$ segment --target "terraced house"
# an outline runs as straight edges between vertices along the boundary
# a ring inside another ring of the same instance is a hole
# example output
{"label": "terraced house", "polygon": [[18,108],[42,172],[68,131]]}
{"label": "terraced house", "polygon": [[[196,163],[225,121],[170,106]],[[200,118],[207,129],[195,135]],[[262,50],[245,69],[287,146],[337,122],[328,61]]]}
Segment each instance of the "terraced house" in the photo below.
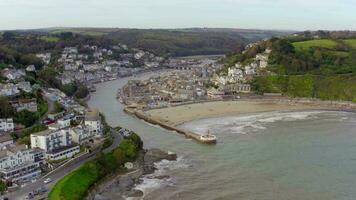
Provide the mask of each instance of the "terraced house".
{"label": "terraced house", "polygon": [[35,154],[37,154],[37,150],[33,149],[29,149],[24,145],[9,145],[0,150],[0,172],[2,180],[9,182],[21,183],[29,181],[40,176],[41,175],[40,164],[35,158]]}

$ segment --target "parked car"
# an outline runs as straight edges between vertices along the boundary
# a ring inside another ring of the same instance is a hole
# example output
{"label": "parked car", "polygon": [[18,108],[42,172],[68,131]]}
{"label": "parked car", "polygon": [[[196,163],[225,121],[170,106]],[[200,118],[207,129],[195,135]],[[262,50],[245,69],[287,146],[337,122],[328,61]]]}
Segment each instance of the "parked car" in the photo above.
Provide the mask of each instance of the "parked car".
{"label": "parked car", "polygon": [[44,180],[44,183],[47,184],[53,181],[52,180],[51,178],[48,178]]}

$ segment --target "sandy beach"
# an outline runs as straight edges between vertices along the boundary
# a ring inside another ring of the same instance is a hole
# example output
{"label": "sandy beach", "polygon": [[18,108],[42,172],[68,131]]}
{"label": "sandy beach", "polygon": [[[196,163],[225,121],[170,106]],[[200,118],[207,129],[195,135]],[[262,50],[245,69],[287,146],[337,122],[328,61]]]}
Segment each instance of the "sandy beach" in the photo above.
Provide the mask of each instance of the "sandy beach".
{"label": "sandy beach", "polygon": [[150,110],[145,112],[147,116],[159,121],[164,122],[170,125],[176,126],[185,122],[201,119],[213,117],[225,116],[229,115],[260,112],[283,111],[312,110],[313,109],[322,109],[322,107],[316,107],[312,105],[295,104],[279,103],[268,102],[250,101],[218,101],[216,102],[211,102],[192,104],[166,108],[160,109]]}

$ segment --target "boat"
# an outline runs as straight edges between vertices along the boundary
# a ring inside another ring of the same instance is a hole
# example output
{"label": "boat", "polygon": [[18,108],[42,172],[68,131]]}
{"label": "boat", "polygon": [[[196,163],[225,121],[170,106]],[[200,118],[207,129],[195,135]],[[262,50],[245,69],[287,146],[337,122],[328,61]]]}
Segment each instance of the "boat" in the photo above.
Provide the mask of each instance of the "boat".
{"label": "boat", "polygon": [[214,135],[210,134],[210,131],[207,131],[209,132],[205,135],[201,135],[199,139],[201,142],[209,144],[212,144],[216,143],[217,137]]}

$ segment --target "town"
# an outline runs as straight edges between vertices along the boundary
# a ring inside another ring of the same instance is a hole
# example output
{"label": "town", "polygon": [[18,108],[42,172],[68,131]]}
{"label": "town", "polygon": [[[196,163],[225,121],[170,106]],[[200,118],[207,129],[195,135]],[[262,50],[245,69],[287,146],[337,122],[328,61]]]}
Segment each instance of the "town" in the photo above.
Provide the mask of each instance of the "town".
{"label": "town", "polygon": [[[2,66],[0,78],[0,99],[2,108],[0,122],[0,184],[1,192],[15,192],[27,185],[47,176],[60,168],[83,158],[83,163],[88,156],[95,157],[94,152],[98,152],[113,145],[113,133],[107,126],[103,117],[98,110],[89,107],[85,104],[85,100],[90,97],[90,92],[95,92],[95,83],[114,80],[120,77],[130,76],[137,73],[161,69],[167,67],[167,59],[139,49],[129,49],[126,45],[118,44],[109,49],[91,45],[65,47],[59,55],[54,55],[49,52],[40,52],[35,55],[43,64],[41,69],[34,65],[29,65],[23,68],[11,65]],[[48,69],[55,63],[57,73],[52,80],[59,83],[62,89],[54,88],[35,79],[42,71]],[[63,90],[78,84],[83,85],[88,92],[80,98],[66,94]],[[42,194],[48,191],[48,187],[39,187],[27,194],[27,198],[31,198],[36,194]],[[131,131],[123,129],[118,132],[124,136],[128,136]],[[44,184],[50,183],[52,179],[46,178]]]}
{"label": "town", "polygon": [[[118,98],[129,107],[134,108],[148,109],[161,108],[189,103],[194,103],[203,101],[207,101],[229,99],[239,99],[241,95],[251,94],[251,87],[250,82],[254,77],[266,72],[266,68],[268,64],[268,57],[271,52],[271,49],[266,49],[265,52],[258,54],[249,63],[238,63],[230,67],[225,71],[226,66],[219,62],[222,58],[218,56],[195,57],[181,58],[175,58],[169,60],[168,68],[173,70],[170,73],[158,76],[151,77],[150,79],[142,81],[130,80],[122,89],[118,91]],[[246,46],[244,53],[257,44],[251,44]]]}
{"label": "town", "polygon": [[[0,150],[1,158],[0,162],[1,184],[5,184],[8,191],[15,191],[28,183],[36,180],[75,158],[83,156],[89,152],[103,148],[111,137],[98,110],[87,107],[83,101],[67,94],[59,89],[44,86],[39,83],[28,80],[28,74],[36,74],[38,71],[35,65],[29,65],[23,70],[10,65],[1,70],[0,97],[9,103],[8,113],[3,116],[14,116],[0,119]],[[246,65],[238,64],[229,68],[227,73],[222,72],[224,65],[219,61],[224,57],[218,56],[205,56],[174,58],[163,58],[142,50],[130,49],[125,45],[119,44],[107,49],[96,46],[85,45],[80,48],[76,47],[65,47],[59,57],[54,59],[51,53],[39,53],[35,55],[44,63],[44,69],[54,61],[60,66],[60,72],[55,78],[64,86],[74,83],[81,83],[91,92],[95,92],[95,83],[112,80],[142,72],[163,69],[168,69],[168,74],[154,77],[144,81],[138,81],[132,80],[119,91],[118,97],[127,105],[133,107],[142,107],[150,109],[178,105],[184,103],[229,98],[238,98],[241,93],[249,93],[251,89],[248,81],[266,67],[269,51],[259,55],[250,63]],[[38,188],[37,190],[46,190],[46,188]],[[46,180],[47,184],[52,180]],[[123,130],[124,135],[128,132]]]}

